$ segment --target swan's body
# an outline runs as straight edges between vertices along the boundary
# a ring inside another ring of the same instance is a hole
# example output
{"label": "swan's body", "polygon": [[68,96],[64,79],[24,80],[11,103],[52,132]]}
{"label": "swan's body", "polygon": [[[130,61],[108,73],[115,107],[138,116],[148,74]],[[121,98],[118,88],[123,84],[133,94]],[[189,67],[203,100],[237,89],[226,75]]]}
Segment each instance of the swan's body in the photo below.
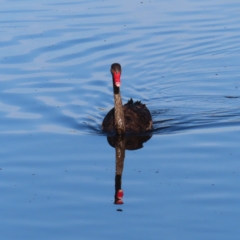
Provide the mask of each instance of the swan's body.
{"label": "swan's body", "polygon": [[113,80],[114,102],[114,108],[110,110],[104,119],[102,123],[102,127],[103,131],[111,132],[115,132],[119,135],[122,135],[126,133],[141,133],[152,130],[153,125],[152,124],[152,118],[150,113],[146,106],[139,101],[133,102],[132,98],[124,105],[122,105],[120,90],[120,85],[121,67],[119,63],[114,63],[111,67],[111,71]]}
{"label": "swan's body", "polygon": [[[139,133],[148,131],[152,129],[152,120],[151,115],[149,111],[146,107],[145,105],[138,101],[134,103],[132,99],[130,99],[123,107],[122,105],[124,116],[125,128],[125,132],[130,133]],[[114,112],[115,110],[113,107],[108,113],[104,119],[102,125],[102,129],[105,131],[111,132],[115,132],[114,116]]]}

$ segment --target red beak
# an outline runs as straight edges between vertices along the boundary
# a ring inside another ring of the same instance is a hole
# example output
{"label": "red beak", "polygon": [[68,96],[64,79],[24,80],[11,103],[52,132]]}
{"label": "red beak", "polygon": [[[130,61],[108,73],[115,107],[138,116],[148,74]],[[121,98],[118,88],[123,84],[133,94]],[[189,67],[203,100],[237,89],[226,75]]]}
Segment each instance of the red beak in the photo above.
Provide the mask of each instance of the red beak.
{"label": "red beak", "polygon": [[114,82],[117,87],[120,87],[121,83],[120,77],[121,73],[122,72],[113,72],[113,74]]}

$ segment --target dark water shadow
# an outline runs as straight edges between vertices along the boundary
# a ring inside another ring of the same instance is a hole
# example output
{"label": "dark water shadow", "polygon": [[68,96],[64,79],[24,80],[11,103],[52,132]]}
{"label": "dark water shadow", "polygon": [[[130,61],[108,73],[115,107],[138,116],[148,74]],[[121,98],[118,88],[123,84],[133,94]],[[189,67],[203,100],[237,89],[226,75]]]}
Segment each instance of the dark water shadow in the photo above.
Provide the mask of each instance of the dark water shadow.
{"label": "dark water shadow", "polygon": [[174,133],[190,131],[203,129],[214,128],[221,128],[235,126],[240,126],[240,113],[239,109],[234,109],[234,110],[206,112],[201,112],[193,114],[182,116],[173,116],[169,118],[157,120],[153,121],[154,128],[152,133],[153,135],[158,134],[174,134]]}
{"label": "dark water shadow", "polygon": [[[152,135],[140,135],[136,136],[132,135],[134,136],[127,136],[123,137],[125,138],[124,142],[125,140],[124,147],[125,145],[125,150],[137,150],[143,148],[143,143],[147,142],[150,138],[151,140]],[[118,146],[118,142],[120,137],[116,136],[108,136],[107,138],[109,145],[115,148]]]}

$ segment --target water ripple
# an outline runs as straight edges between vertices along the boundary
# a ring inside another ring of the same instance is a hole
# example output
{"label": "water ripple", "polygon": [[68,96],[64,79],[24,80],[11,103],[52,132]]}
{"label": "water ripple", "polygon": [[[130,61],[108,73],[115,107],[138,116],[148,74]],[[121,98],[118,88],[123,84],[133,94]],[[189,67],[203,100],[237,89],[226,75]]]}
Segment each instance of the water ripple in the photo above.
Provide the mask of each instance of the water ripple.
{"label": "water ripple", "polygon": [[[1,87],[3,95],[1,101],[4,106],[9,106],[7,117],[3,118],[1,122],[6,122],[9,116],[17,121],[21,118],[34,119],[32,126],[20,124],[18,130],[45,131],[56,124],[55,130],[60,129],[68,133],[70,129],[81,134],[101,134],[101,122],[106,113],[113,105],[111,78],[109,71],[110,64],[114,62],[120,62],[123,68],[122,81],[122,95],[124,103],[130,98],[145,102],[153,115],[154,125],[154,134],[169,133],[182,130],[214,126],[218,127],[226,123],[235,125],[238,121],[239,71],[238,65],[239,57],[237,53],[240,48],[239,37],[239,17],[237,13],[238,4],[234,3],[215,5],[205,2],[191,5],[186,9],[180,7],[174,11],[170,8],[168,3],[152,2],[136,4],[134,9],[130,4],[127,8],[122,3],[86,2],[72,2],[68,4],[63,1],[57,3],[40,4],[38,10],[29,5],[21,12],[16,5],[14,9],[8,5],[0,12],[5,16],[0,25],[3,26],[4,36],[0,42],[2,53],[0,60]],[[16,14],[14,19],[10,16]],[[162,9],[160,14],[157,9]],[[151,17],[147,14],[151,11]],[[162,16],[161,21],[158,14]]]}

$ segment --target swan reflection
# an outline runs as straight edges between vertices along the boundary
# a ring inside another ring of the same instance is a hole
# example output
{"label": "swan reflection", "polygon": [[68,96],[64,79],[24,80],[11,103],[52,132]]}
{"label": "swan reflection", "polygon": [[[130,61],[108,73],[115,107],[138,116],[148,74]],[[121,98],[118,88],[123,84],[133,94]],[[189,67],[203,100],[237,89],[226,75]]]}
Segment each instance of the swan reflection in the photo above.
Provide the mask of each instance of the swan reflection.
{"label": "swan reflection", "polygon": [[147,142],[152,136],[153,135],[137,136],[128,136],[119,135],[115,136],[108,136],[107,138],[109,145],[115,148],[115,158],[116,162],[115,179],[115,187],[114,204],[123,204],[123,197],[124,193],[122,187],[122,177],[124,165],[125,154],[125,150],[137,150],[143,148],[143,143]]}

